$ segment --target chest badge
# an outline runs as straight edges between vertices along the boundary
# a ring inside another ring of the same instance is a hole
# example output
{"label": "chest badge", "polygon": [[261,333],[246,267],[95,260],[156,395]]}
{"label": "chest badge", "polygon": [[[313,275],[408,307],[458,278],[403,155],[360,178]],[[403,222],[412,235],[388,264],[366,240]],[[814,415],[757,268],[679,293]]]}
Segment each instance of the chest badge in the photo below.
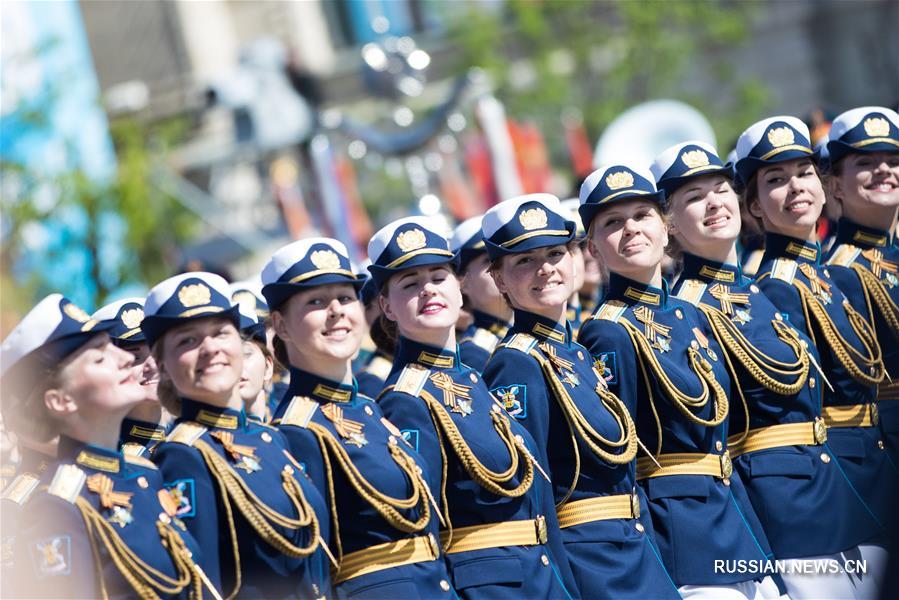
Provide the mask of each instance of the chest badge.
{"label": "chest badge", "polygon": [[812,293],[822,304],[831,304],[832,300],[832,294],[830,290],[830,284],[820,279],[817,272],[811,264],[802,262],[799,266],[800,271],[808,278]]}
{"label": "chest badge", "polygon": [[430,380],[442,391],[444,405],[452,412],[465,416],[472,414],[473,410],[472,405],[472,400],[469,393],[471,387],[456,383],[446,372],[435,372],[430,376]]}
{"label": "chest badge", "polygon": [[644,336],[652,347],[663,353],[671,350],[670,343],[670,333],[671,327],[654,322],[654,312],[649,308],[645,306],[641,306],[634,310],[634,315],[644,326]]}
{"label": "chest badge", "polygon": [[99,473],[88,477],[86,481],[88,489],[99,496],[101,506],[112,512],[109,521],[123,528],[133,522],[133,517],[131,513],[131,499],[134,493],[115,491],[112,479],[104,474]]}
{"label": "chest badge", "polygon": [[333,425],[338,434],[348,444],[354,445],[360,448],[368,443],[363,431],[365,426],[362,423],[345,418],[343,408],[334,403],[330,403],[322,406],[322,413]]}
{"label": "chest badge", "polygon": [[234,463],[235,468],[241,469],[249,473],[260,471],[262,468],[258,458],[255,454],[255,448],[251,446],[238,444],[234,443],[234,434],[228,431],[212,431],[210,436],[221,444],[224,450],[231,458]]}
{"label": "chest badge", "polygon": [[[727,286],[717,283],[710,287],[708,291],[719,303],[722,311],[725,315],[733,317],[736,322],[744,324],[750,321],[751,317],[749,313],[750,304],[749,299],[749,294],[741,293],[732,293]],[[735,305],[742,305],[736,308]]]}

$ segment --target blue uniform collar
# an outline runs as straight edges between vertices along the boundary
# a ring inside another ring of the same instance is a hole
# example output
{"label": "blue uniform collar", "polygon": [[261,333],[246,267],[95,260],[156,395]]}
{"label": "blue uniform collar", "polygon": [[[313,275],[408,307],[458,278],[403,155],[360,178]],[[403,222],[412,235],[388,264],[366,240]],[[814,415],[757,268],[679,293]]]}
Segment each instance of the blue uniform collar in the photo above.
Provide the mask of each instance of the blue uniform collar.
{"label": "blue uniform collar", "polygon": [[820,244],[816,242],[814,243],[789,236],[768,232],[765,237],[765,250],[763,262],[780,258],[786,258],[815,265],[820,265],[822,254]]}
{"label": "blue uniform collar", "polygon": [[357,384],[354,378],[351,384],[346,384],[322,377],[291,366],[290,371],[290,385],[288,389],[287,397],[300,396],[312,399],[320,403],[335,402],[350,402],[355,399],[357,391]]}
{"label": "blue uniform collar", "polygon": [[608,285],[605,292],[604,302],[613,299],[622,301],[630,305],[644,304],[655,309],[667,309],[669,294],[668,282],[663,279],[661,288],[641,283],[615,273],[610,273]]}
{"label": "blue uniform collar", "polygon": [[132,443],[144,446],[150,445],[154,442],[164,441],[166,434],[165,428],[155,423],[133,419],[125,418],[122,423],[120,430],[120,444]]}
{"label": "blue uniform collar", "polygon": [[531,312],[515,309],[513,330],[525,333],[533,336],[541,341],[551,340],[559,344],[568,345],[572,342],[572,334],[570,324],[566,321],[564,325],[547,318]]}
{"label": "blue uniform collar", "polygon": [[710,260],[688,253],[683,253],[683,269],[680,278],[684,280],[689,279],[695,279],[711,283],[721,283],[727,285],[740,285],[743,280],[742,270],[739,266]]}
{"label": "blue uniform collar", "polygon": [[835,245],[846,244],[854,245],[863,249],[876,248],[887,248],[890,244],[890,235],[888,231],[863,226],[853,222],[845,218],[841,218],[838,224]]}
{"label": "blue uniform collar", "polygon": [[63,462],[71,461],[83,468],[101,472],[117,474],[122,472],[124,465],[124,458],[121,452],[103,448],[77,440],[60,434],[57,455],[58,459]]}
{"label": "blue uniform collar", "polygon": [[419,363],[433,370],[444,371],[461,369],[461,364],[457,352],[417,342],[404,337],[400,336],[394,360],[394,371],[400,370],[406,365],[412,363]]}
{"label": "blue uniform collar", "polygon": [[477,328],[487,330],[502,338],[510,327],[510,323],[487,313],[477,310],[473,310],[473,325]]}
{"label": "blue uniform collar", "polygon": [[35,449],[20,445],[18,449],[20,455],[19,472],[26,472],[38,475],[46,471],[47,467],[57,459],[55,457]]}
{"label": "blue uniform collar", "polygon": [[225,429],[232,430],[245,428],[247,424],[247,418],[244,410],[237,411],[233,409],[218,407],[187,398],[182,398],[181,416],[180,420],[191,420],[213,429]]}

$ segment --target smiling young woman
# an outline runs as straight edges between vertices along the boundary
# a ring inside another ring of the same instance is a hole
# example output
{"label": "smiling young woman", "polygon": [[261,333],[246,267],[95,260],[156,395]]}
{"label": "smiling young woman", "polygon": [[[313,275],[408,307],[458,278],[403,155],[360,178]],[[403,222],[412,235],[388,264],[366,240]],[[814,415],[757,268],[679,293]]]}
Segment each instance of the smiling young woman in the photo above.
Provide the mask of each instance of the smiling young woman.
{"label": "smiling young woman", "polygon": [[[670,296],[662,274],[662,261],[669,238],[662,192],[656,191],[651,174],[627,165],[613,165],[590,174],[581,188],[579,213],[588,229],[591,251],[599,255],[610,276],[602,301],[591,319],[581,329],[579,340],[607,373],[608,386],[635,414],[636,432],[650,454],[637,457],[636,478],[646,493],[661,557],[681,593],[686,596],[744,597],[753,599],[759,593],[758,574],[715,572],[714,559],[763,561],[771,557],[770,549],[737,473],[733,472],[727,448],[730,379],[721,357],[723,353],[708,325],[694,306]],[[706,227],[720,224],[707,221]]]}
{"label": "smiling young woman", "polygon": [[243,369],[243,341],[239,332],[239,307],[231,305],[228,284],[218,275],[199,272],[177,275],[154,286],[147,297],[142,328],[160,367],[160,399],[178,418],[166,441],[158,446],[153,456],[176,503],[176,515],[209,553],[210,575],[228,598],[239,593],[249,597],[320,597],[330,590],[327,559],[321,540],[328,537],[327,511],[321,496],[301,471],[301,467],[287,452],[287,442],[277,430],[247,418],[239,384]]}
{"label": "smiling young woman", "polygon": [[537,446],[537,458],[550,475],[565,548],[581,597],[679,598],[677,590],[657,556],[644,495],[636,490],[634,472],[637,443],[635,426],[629,408],[607,390],[606,370],[596,365],[584,347],[574,341],[571,323],[567,321],[567,301],[577,290],[574,259],[570,250],[575,244],[575,223],[564,218],[558,199],[548,194],[533,194],[507,200],[490,209],[483,219],[483,232],[488,253],[492,259],[491,274],[514,310],[514,323],[489,361],[483,376],[498,402],[531,432]]}
{"label": "smiling young woman", "polygon": [[383,315],[397,324],[399,338],[393,371],[378,401],[388,418],[401,429],[404,437],[420,452],[432,476],[432,496],[439,501],[444,528],[440,537],[456,590],[463,598],[490,598],[505,596],[566,598],[577,594],[561,542],[549,485],[541,478],[532,456],[534,444],[527,431],[496,404],[478,373],[460,362],[454,333],[462,302],[455,257],[436,223],[421,216],[398,220],[380,230],[369,244],[370,272],[379,290]]}
{"label": "smiling young woman", "polygon": [[750,212],[766,224],[765,250],[756,283],[788,322],[810,338],[817,348],[825,386],[818,386],[822,393],[822,414],[827,430],[827,445],[820,459],[826,462],[834,457],[864,506],[855,505],[847,517],[863,556],[868,562],[868,573],[861,576],[859,593],[865,597],[877,595],[870,586],[875,585],[883,563],[883,535],[895,472],[889,463],[878,427],[875,399],[878,385],[884,378],[884,363],[874,330],[837,285],[822,260],[820,244],[816,240],[815,226],[825,201],[824,190],[815,165],[818,155],[810,148],[808,129],[799,119],[786,116],[765,119],[749,127],[738,139],[736,170],[746,187],[743,199]]}
{"label": "smiling young woman", "polygon": [[[741,226],[739,199],[731,187],[730,172],[710,146],[701,142],[686,142],[665,150],[651,166],[658,187],[666,192],[670,213],[671,230],[683,251],[684,269],[672,291],[675,296],[699,308],[723,351],[733,387],[730,398],[738,399],[730,410],[728,447],[735,469],[739,472],[777,558],[813,561],[825,566],[843,551],[854,549],[864,538],[858,536],[851,513],[865,510],[841,472],[832,463],[819,460],[827,439],[820,406],[820,375],[814,366],[820,362],[816,348],[807,336],[790,325],[756,285],[743,276],[737,262],[736,246]],[[783,573],[790,598],[853,597],[853,587],[845,573],[828,573],[823,567],[819,573]],[[833,525],[825,531],[815,526],[824,514]]]}
{"label": "smiling young woman", "polygon": [[113,321],[97,322],[60,294],[52,294],[36,305],[2,343],[2,368],[5,424],[16,432],[42,442],[59,435],[57,456],[43,476],[24,473],[4,493],[4,514],[15,506],[18,518],[11,532],[4,521],[4,545],[10,537],[15,538],[14,569],[3,574],[16,580],[14,597],[202,597],[200,564],[205,564],[197,542],[175,518],[171,499],[155,466],[145,459],[122,454],[119,449],[119,431],[123,418],[146,398],[133,364],[133,355],[113,345],[107,332],[115,326]]}
{"label": "smiling young woman", "polygon": [[361,345],[366,318],[356,292],[365,280],[352,272],[346,246],[330,238],[310,238],[279,248],[262,272],[263,292],[270,306],[276,335],[289,361],[290,385],[275,412],[273,422],[286,435],[292,454],[304,463],[306,473],[327,496],[330,507],[333,546],[336,556],[334,579],[336,596],[358,598],[409,597],[454,598],[437,543],[439,520],[431,504],[423,461],[403,440],[397,428],[385,419],[378,404],[358,393],[351,364]]}

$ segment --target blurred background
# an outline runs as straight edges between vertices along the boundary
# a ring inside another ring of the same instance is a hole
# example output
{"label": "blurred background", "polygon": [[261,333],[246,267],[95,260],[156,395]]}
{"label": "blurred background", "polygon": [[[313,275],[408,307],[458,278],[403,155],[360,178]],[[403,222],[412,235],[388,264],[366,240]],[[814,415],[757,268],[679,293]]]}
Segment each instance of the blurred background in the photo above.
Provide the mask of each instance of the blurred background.
{"label": "blurred background", "polygon": [[690,1],[408,0],[202,1],[178,0],[5,2],[0,3],[0,72],[2,76],[0,128],[0,329],[3,336],[38,298],[60,290],[89,311],[119,297],[144,293],[148,286],[178,271],[204,269],[240,280],[255,275],[276,247],[300,237],[318,233],[343,240],[360,264],[372,232],[391,219],[411,214],[440,215],[450,226],[512,195],[542,191],[573,197],[582,178],[609,156],[647,161],[668,145],[691,138],[706,139],[727,154],[746,125],[773,114],[793,114],[809,121],[815,138],[826,133],[829,119],[849,107],[871,104],[895,107],[899,101],[899,3],[894,0]]}

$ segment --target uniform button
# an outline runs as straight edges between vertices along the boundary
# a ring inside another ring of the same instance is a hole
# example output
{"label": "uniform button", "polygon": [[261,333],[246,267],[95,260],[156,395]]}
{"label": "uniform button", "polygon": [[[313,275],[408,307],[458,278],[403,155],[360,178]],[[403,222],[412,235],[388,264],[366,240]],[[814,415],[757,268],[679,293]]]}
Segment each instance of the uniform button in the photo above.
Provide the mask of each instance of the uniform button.
{"label": "uniform button", "polygon": [[272,440],[272,436],[267,432],[263,432],[260,437],[265,442],[270,443]]}
{"label": "uniform button", "polygon": [[450,584],[444,579],[443,578],[440,582],[440,588],[445,592],[449,592],[450,590]]}
{"label": "uniform button", "polygon": [[547,556],[548,555],[542,554],[541,557],[541,561],[544,566],[549,566],[549,560]]}
{"label": "uniform button", "polygon": [[781,313],[775,313],[774,317],[775,317],[776,320],[781,321],[783,320]]}
{"label": "uniform button", "polygon": [[366,406],[364,410],[365,412],[368,416],[372,416],[373,415],[373,411],[371,407],[370,406]]}
{"label": "uniform button", "polygon": [[809,387],[813,389],[815,388],[816,384],[815,378],[814,377],[810,377],[809,380]]}
{"label": "uniform button", "polygon": [[716,440],[715,446],[716,450],[720,452],[721,451],[723,450],[723,445],[722,441],[718,440],[717,442]]}
{"label": "uniform button", "polygon": [[138,485],[143,489],[149,488],[148,487],[148,482],[146,478],[142,476],[137,479],[137,481]]}
{"label": "uniform button", "polygon": [[289,465],[285,465],[284,470],[287,474],[291,475],[294,473],[294,469]]}
{"label": "uniform button", "polygon": [[583,360],[584,359],[584,355],[583,355],[582,351],[579,350],[577,353],[578,358],[579,360]]}
{"label": "uniform button", "polygon": [[877,444],[878,448],[882,450],[886,448],[885,447],[883,440],[878,440]]}
{"label": "uniform button", "polygon": [[645,527],[639,522],[637,522],[635,526],[636,530],[640,533],[644,533],[645,531]]}
{"label": "uniform button", "polygon": [[171,523],[171,519],[169,515],[164,512],[160,512],[162,513],[159,513],[159,520],[165,524],[169,524]]}
{"label": "uniform button", "polygon": [[477,383],[477,376],[475,373],[471,373],[469,377],[470,377],[470,379],[473,383]]}
{"label": "uniform button", "polygon": [[752,293],[759,293],[759,288],[754,284],[753,283],[750,287],[750,289]]}
{"label": "uniform button", "polygon": [[683,313],[680,309],[676,309],[675,314],[676,318],[681,319],[683,319]]}
{"label": "uniform button", "polygon": [[828,269],[824,268],[823,271],[826,277],[830,278],[831,276],[828,270]]}
{"label": "uniform button", "polygon": [[312,584],[312,589],[313,593],[315,596],[319,596],[320,592],[319,587],[317,584]]}
{"label": "uniform button", "polygon": [[822,461],[826,464],[830,462],[832,460],[831,459],[830,455],[825,452],[823,453],[822,453],[820,457]]}
{"label": "uniform button", "polygon": [[722,479],[722,483],[726,486],[730,486],[731,482],[730,483],[730,479],[725,477],[725,478]]}

